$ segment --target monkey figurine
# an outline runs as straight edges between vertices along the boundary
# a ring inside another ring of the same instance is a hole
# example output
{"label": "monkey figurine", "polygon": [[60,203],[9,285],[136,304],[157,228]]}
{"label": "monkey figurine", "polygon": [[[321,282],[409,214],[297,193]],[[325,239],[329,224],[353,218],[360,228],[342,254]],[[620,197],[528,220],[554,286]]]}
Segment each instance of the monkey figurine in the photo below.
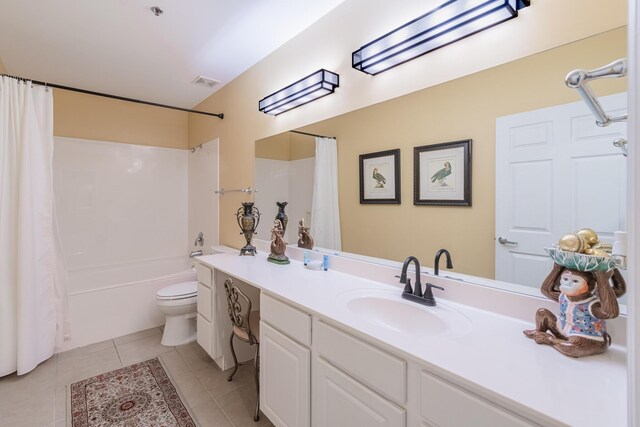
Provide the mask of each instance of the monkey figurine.
{"label": "monkey figurine", "polygon": [[536,312],[536,329],[523,331],[527,337],[534,339],[536,343],[550,345],[566,356],[579,357],[602,353],[611,345],[611,337],[606,331],[606,319],[616,318],[619,314],[618,298],[626,292],[626,283],[617,268],[607,272],[601,271],[583,272],[570,269],[555,263],[553,268],[541,286],[542,293],[550,299],[560,303],[559,319],[551,311],[541,308]]}

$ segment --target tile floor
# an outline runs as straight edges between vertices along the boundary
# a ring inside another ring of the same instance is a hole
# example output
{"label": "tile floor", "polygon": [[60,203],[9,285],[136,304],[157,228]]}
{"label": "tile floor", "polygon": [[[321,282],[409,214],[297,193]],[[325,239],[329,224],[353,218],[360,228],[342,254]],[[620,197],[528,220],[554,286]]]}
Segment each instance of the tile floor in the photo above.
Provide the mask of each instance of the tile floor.
{"label": "tile floor", "polygon": [[160,344],[161,328],[153,328],[55,355],[28,374],[19,377],[14,374],[0,378],[0,426],[23,427],[65,427],[71,425],[67,392],[71,383],[158,356],[172,379],[174,384],[181,392],[183,400],[202,427],[262,427],[273,426],[263,413],[258,423],[253,421],[256,398],[252,366],[241,366],[231,382],[227,381],[228,372],[222,372],[209,356],[195,343],[177,347],[165,347]]}

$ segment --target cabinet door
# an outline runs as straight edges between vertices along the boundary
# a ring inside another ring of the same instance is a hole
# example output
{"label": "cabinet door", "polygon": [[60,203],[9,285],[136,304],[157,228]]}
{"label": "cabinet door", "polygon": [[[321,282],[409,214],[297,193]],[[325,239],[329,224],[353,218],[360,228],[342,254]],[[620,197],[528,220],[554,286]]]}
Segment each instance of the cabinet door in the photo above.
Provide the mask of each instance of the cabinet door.
{"label": "cabinet door", "polygon": [[405,410],[387,400],[338,369],[321,357],[314,357],[313,423],[313,427],[354,427],[358,426],[377,427],[405,427]]}
{"label": "cabinet door", "polygon": [[299,344],[271,327],[266,322],[261,322],[260,331],[260,408],[276,427],[308,427],[310,423],[310,350]]}

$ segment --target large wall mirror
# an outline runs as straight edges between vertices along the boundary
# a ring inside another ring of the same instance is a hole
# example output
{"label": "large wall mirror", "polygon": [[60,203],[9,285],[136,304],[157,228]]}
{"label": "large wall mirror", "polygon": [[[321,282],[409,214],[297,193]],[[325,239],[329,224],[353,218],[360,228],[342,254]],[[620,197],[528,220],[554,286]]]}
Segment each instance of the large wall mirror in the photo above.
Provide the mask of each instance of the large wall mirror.
{"label": "large wall mirror", "polygon": [[[295,130],[311,134],[332,136],[337,138],[341,243],[343,252],[401,262],[409,255],[416,255],[426,267],[432,267],[437,249],[446,248],[452,255],[455,273],[516,283],[535,290],[552,264],[542,249],[555,243],[560,236],[583,227],[594,228],[604,241],[611,241],[613,231],[626,229],[626,159],[619,148],[613,146],[613,140],[626,134],[626,122],[600,129],[576,91],[565,87],[564,78],[573,68],[593,69],[627,56],[626,27],[621,27],[559,47]],[[472,139],[472,206],[417,206],[413,204],[413,147]],[[256,142],[256,170],[257,204],[265,214],[265,224],[275,212],[275,200],[264,199],[271,192],[262,190],[278,180],[283,182],[282,170],[269,169],[266,152],[284,139],[289,144],[287,158],[296,176],[288,181],[288,196],[290,224],[295,226],[299,217],[311,222],[307,202],[313,191],[313,180],[307,173],[313,162],[312,157],[294,153],[312,154],[313,139],[297,133],[288,132]],[[400,148],[402,204],[359,204],[359,155]],[[598,80],[591,88],[613,114],[626,109],[626,78]],[[502,245],[496,241],[499,236],[519,244]],[[519,159],[516,149],[524,147],[525,156]],[[296,229],[287,241],[296,244]]]}

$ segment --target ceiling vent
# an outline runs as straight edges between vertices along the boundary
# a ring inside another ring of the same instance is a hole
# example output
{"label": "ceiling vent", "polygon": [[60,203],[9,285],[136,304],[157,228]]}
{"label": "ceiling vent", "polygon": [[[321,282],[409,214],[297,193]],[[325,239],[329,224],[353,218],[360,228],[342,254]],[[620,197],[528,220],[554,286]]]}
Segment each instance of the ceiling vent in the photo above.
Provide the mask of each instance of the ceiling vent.
{"label": "ceiling vent", "polygon": [[192,82],[194,84],[208,88],[212,88],[220,84],[220,82],[216,80],[206,77],[200,75],[195,78]]}

